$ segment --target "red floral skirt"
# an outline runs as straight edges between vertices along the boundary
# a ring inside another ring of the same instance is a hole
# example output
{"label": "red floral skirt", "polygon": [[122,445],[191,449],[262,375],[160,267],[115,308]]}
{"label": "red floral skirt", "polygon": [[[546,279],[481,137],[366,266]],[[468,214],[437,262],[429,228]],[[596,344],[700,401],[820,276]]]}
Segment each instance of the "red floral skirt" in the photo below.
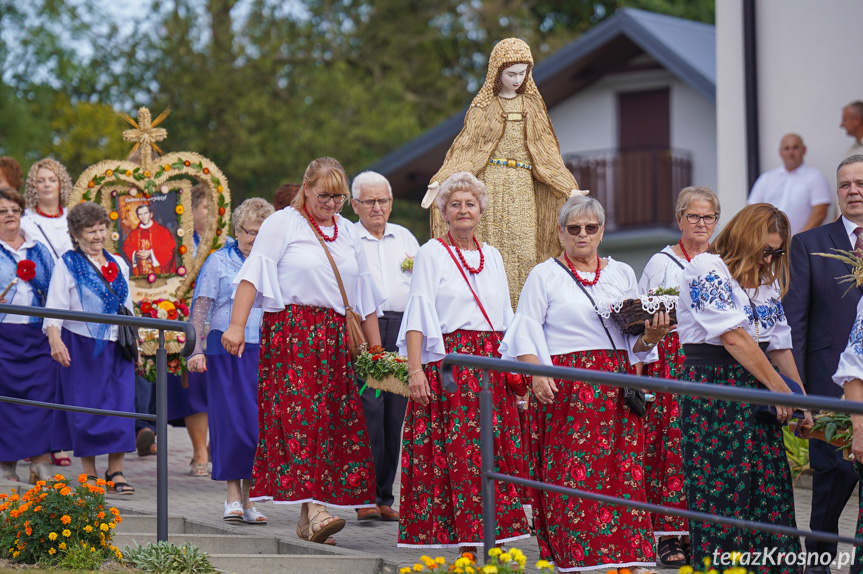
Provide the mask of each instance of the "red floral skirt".
{"label": "red floral skirt", "polygon": [[367,429],[350,358],[345,318],[330,308],[290,305],[285,310],[274,313],[264,313],[261,334],[259,370],[259,419],[260,435],[252,475],[251,498],[272,499],[277,503],[313,502],[339,507],[375,507],[375,479]]}
{"label": "red floral skirt", "polygon": [[[682,448],[681,444],[682,436],[678,397],[671,393],[656,393],[656,401],[648,407],[644,424],[646,441],[644,463],[646,482],[647,502],[680,509],[687,509],[684,485]],[[684,360],[683,350],[676,331],[671,331],[661,342],[658,349],[659,360],[646,366],[645,376],[677,379]],[[688,535],[688,521],[683,518],[666,515],[652,514],[654,535]]]}
{"label": "red floral skirt", "polygon": [[[431,389],[430,403],[424,407],[413,401],[409,402],[403,430],[401,490],[398,547],[432,547],[481,546],[483,542],[479,406],[479,393],[481,386],[481,370],[455,368],[458,390],[451,394],[441,389],[439,360],[424,367]],[[495,471],[516,476],[520,470],[521,437],[516,402],[501,373],[490,372],[489,383],[493,398],[494,452]],[[517,487],[513,484],[496,482],[496,543],[529,537],[529,530]],[[498,357],[498,335],[492,332],[458,330],[444,336],[446,352]]]}
{"label": "red floral skirt", "polygon": [[[619,388],[584,382],[557,380],[558,392],[552,404],[542,405],[531,395],[531,473],[537,481],[645,502],[644,477],[642,462],[644,442],[642,419],[630,411]],[[535,491],[533,511],[541,557],[554,563],[559,571],[568,571],[655,565],[653,536],[649,512],[543,491]],[[604,371],[616,371],[613,351],[597,350],[552,356],[554,365]],[[622,351],[617,355],[629,373],[635,372]]]}

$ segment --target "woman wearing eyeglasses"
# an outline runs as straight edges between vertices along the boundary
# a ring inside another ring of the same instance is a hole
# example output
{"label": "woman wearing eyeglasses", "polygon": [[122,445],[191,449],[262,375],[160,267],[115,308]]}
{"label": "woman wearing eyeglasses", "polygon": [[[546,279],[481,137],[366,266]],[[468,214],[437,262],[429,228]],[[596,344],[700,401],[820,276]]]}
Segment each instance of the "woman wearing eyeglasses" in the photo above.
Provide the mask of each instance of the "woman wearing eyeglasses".
{"label": "woman wearing eyeglasses", "polygon": [[[785,254],[791,238],[786,214],[767,203],[746,206],[727,224],[707,253],[696,256],[682,272],[679,304],[677,312],[679,338],[686,356],[678,378],[695,382],[752,389],[765,388],[777,393],[792,392],[779,373],[799,383],[800,379],[791,351],[791,334],[780,299],[787,289],[789,273]],[[783,442],[782,427],[793,416],[791,408],[778,406],[774,418],[757,413],[755,404],[701,398],[680,396],[685,493],[689,510],[793,527],[795,523],[791,478]],[[693,566],[716,554],[738,550],[776,548],[777,553],[800,553],[799,539],[766,532],[732,528],[699,522],[690,523]],[[797,566],[764,566],[754,569],[759,572],[800,572]],[[806,413],[804,428],[812,426],[811,414]]]}
{"label": "woman wearing eyeglasses", "polygon": [[[44,306],[50,279],[53,273],[54,261],[47,247],[38,241],[21,227],[21,219],[26,201],[19,192],[10,188],[0,188],[0,293],[0,303],[24,306]],[[52,359],[48,340],[42,332],[40,318],[0,313],[0,395],[55,403],[57,388],[57,365]],[[45,480],[54,474],[49,461],[53,438],[58,438],[53,431],[56,410],[0,403],[0,420],[5,422],[0,437],[0,478],[17,482],[16,464],[18,460],[29,458],[31,483],[34,479]]]}
{"label": "woman wearing eyeglasses", "polygon": [[227,352],[242,357],[246,340],[244,332],[253,305],[263,307],[260,347],[258,399],[260,436],[252,473],[251,500],[273,499],[276,503],[303,504],[296,535],[316,543],[335,542],[329,537],[343,528],[346,520],[330,515],[325,507],[375,508],[375,479],[367,431],[350,356],[344,304],[336,276],[324,249],[330,252],[341,277],[349,303],[364,319],[361,326],[370,346],[381,344],[375,308],[384,301],[374,284],[353,224],[338,213],[348,196],[348,180],[341,165],[332,158],[317,158],[306,168],[302,188],[291,206],[272,214],[261,226],[249,255],[233,282],[237,287],[230,322],[221,339]]}
{"label": "woman wearing eyeglasses", "polygon": [[[640,292],[645,295],[660,287],[681,289],[680,280],[683,268],[697,255],[706,251],[720,215],[720,205],[716,194],[708,187],[687,187],[680,191],[675,211],[678,226],[682,237],[676,245],[669,245],[650,259],[644,269],[639,285]],[[671,393],[656,393],[655,401],[648,410],[645,419],[645,437],[646,445],[644,461],[648,502],[686,510],[686,501],[683,489],[680,424],[678,398]],[[660,537],[657,552],[660,562],[667,566],[680,566],[686,563],[689,550],[688,526],[686,520],[668,515],[652,514],[654,533]],[[672,330],[659,344],[656,360],[645,365],[645,375],[676,379],[683,363],[683,353],[676,330]]]}
{"label": "woman wearing eyeglasses", "polygon": [[[637,281],[632,267],[608,257],[598,257],[597,249],[604,235],[605,211],[596,199],[582,196],[568,199],[559,213],[558,232],[565,251],[533,268],[521,292],[515,317],[501,344],[501,356],[530,363],[634,374],[634,363],[644,359],[668,331],[668,315],[659,311],[641,336],[624,335],[596,310],[609,308],[610,303],[637,296]],[[644,447],[643,420],[628,405],[622,389],[583,381],[564,381],[534,375],[530,403],[532,478],[538,481],[641,501],[645,500],[644,474],[641,460]],[[636,572],[655,565],[652,528],[648,512],[546,492],[533,492],[533,510],[541,557],[553,562],[560,572],[627,567]]]}

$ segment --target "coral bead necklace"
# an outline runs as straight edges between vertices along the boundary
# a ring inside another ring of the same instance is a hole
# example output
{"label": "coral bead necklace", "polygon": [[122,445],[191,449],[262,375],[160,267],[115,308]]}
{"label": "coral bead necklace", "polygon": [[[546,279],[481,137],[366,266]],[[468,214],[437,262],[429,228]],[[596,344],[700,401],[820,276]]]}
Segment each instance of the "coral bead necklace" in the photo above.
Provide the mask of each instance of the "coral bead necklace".
{"label": "coral bead necklace", "polygon": [[480,262],[478,268],[474,269],[467,262],[460,248],[457,246],[450,233],[448,231],[448,238],[451,244],[455,249],[462,266],[472,274],[478,274],[484,269],[484,256],[477,239],[473,236],[473,241],[480,255]]}
{"label": "coral bead necklace", "polygon": [[322,239],[327,242],[332,242],[336,240],[338,236],[338,227],[335,220],[334,215],[332,218],[334,229],[334,233],[332,237],[329,237],[324,234],[321,228],[304,205],[303,209],[309,221],[310,221],[317,232]]}
{"label": "coral bead necklace", "polygon": [[62,216],[64,212],[62,206],[59,207],[59,213],[52,215],[53,214],[48,214],[44,212],[36,205],[33,210],[39,215],[48,218],[58,218]]}
{"label": "coral bead necklace", "polygon": [[578,272],[575,268],[574,265],[565,252],[564,253],[564,257],[567,264],[569,268],[573,274],[580,283],[585,286],[592,286],[596,284],[600,278],[601,272],[601,260],[597,255],[597,266],[594,279],[589,281],[581,277]]}
{"label": "coral bead necklace", "polygon": [[[684,247],[681,239],[678,244],[687,262],[691,262],[691,258]],[[709,242],[707,248],[709,249]]]}

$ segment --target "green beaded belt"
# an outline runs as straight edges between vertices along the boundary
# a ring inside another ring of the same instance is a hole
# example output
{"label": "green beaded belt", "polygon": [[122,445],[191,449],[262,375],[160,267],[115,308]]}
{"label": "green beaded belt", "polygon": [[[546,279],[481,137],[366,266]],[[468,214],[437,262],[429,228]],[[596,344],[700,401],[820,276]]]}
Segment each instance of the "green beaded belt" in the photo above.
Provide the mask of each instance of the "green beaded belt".
{"label": "green beaded belt", "polygon": [[517,168],[521,168],[530,171],[532,170],[532,166],[529,164],[521,162],[511,159],[506,159],[492,158],[489,160],[489,164],[498,165],[506,167]]}

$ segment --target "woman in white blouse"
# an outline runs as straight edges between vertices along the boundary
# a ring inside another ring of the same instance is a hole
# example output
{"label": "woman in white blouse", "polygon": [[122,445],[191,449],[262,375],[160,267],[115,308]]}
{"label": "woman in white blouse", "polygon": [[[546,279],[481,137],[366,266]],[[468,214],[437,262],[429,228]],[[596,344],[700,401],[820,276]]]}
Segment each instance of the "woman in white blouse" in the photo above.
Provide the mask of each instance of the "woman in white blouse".
{"label": "woman in white blouse", "polygon": [[[708,187],[686,187],[678,195],[675,214],[682,237],[676,245],[668,245],[648,261],[639,283],[639,292],[649,294],[659,287],[680,289],[680,278],[684,267],[695,256],[706,251],[720,215],[720,205],[716,194]],[[670,393],[656,393],[656,397],[645,418],[645,456],[644,461],[648,502],[683,509],[687,509],[683,486],[680,419],[678,397]],[[667,566],[680,566],[686,563],[689,551],[688,525],[685,519],[663,514],[652,514],[654,534],[660,536],[657,552],[660,561]],[[676,378],[683,363],[683,352],[676,331],[672,330],[657,347],[657,360],[645,365],[645,375],[666,378]]]}
{"label": "woman in white blouse", "polygon": [[384,301],[373,281],[353,223],[337,214],[348,197],[348,181],[341,164],[331,158],[314,159],[305,172],[302,190],[292,204],[263,221],[250,254],[232,283],[237,287],[229,325],[221,339],[228,353],[243,356],[246,324],[253,305],[263,307],[259,368],[259,410],[260,438],[252,472],[251,501],[271,499],[278,503],[302,504],[297,536],[322,544],[345,526],[345,520],[330,515],[325,506],[348,508],[375,508],[375,479],[367,431],[350,356],[344,304],[335,274],[324,249],[328,249],[337,265],[351,308],[363,317],[362,328],[369,345],[380,345],[376,308]]}
{"label": "woman in white blouse", "polygon": [[[59,373],[61,402],[71,405],[134,412],[134,363],[123,356],[117,342],[118,328],[112,325],[50,319],[45,319],[43,327],[48,336],[52,356],[61,366]],[[51,308],[94,313],[117,314],[121,305],[133,311],[128,280],[129,268],[121,257],[108,253],[104,248],[109,220],[105,209],[95,203],[83,202],[70,209],[68,217],[69,232],[78,248],[65,252],[57,261],[48,291],[46,307]],[[112,492],[129,496],[135,492],[123,475],[124,454],[135,449],[134,419],[64,412],[75,456],[81,457],[82,469],[90,481],[96,481],[95,456],[109,454],[105,480],[113,482]]]}
{"label": "woman in white blouse", "polygon": [[56,261],[67,251],[73,247],[71,238],[68,231],[66,206],[72,187],[71,179],[65,167],[54,159],[46,158],[33,164],[29,171],[25,184],[26,211],[22,219],[22,227],[37,240],[45,244]]}
{"label": "woman in white blouse", "polygon": [[[408,357],[410,401],[403,428],[402,474],[398,546],[403,547],[454,547],[473,548],[483,545],[482,534],[478,391],[481,385],[480,370],[456,369],[457,389],[454,393],[445,392],[440,382],[440,361],[448,352],[496,357],[501,335],[513,318],[507,280],[499,251],[475,238],[474,231],[487,205],[486,186],[471,174],[462,171],[445,179],[435,200],[448,227],[446,235],[422,245],[415,259],[410,291],[398,339],[399,350]],[[490,372],[489,383],[493,396],[495,434],[494,455],[496,471],[510,474],[517,473],[521,444],[516,400],[500,373]],[[529,537],[529,530],[515,485],[496,483],[496,543]],[[482,311],[473,293],[483,305]]]}
{"label": "woman in white blouse", "polygon": [[[693,382],[755,389],[764,387],[779,394],[792,392],[779,373],[798,383],[800,379],[791,351],[791,333],[780,301],[788,282],[788,263],[785,254],[791,239],[786,215],[771,205],[762,203],[746,206],[725,226],[708,253],[697,256],[683,269],[677,318],[679,338],[686,356],[679,378]],[[754,404],[736,402],[680,396],[686,497],[691,510],[789,526],[795,526],[793,494],[781,427],[793,416],[791,408],[778,406],[775,417],[757,412]],[[778,552],[800,553],[800,544],[797,538],[692,521],[690,525],[693,566],[716,553],[776,547]],[[762,565],[763,572],[799,572],[796,567],[771,568]],[[804,427],[811,427],[811,416],[807,411]]]}
{"label": "woman in white blouse", "polygon": [[[623,335],[616,327],[604,328],[608,320],[597,314],[615,302],[638,296],[635,274],[629,265],[596,254],[604,233],[605,213],[598,201],[589,197],[569,198],[560,211],[558,223],[559,236],[564,247],[563,253],[536,266],[531,272],[520,295],[517,311],[501,346],[502,357],[537,364],[565,366],[616,372],[635,373],[634,363],[642,359],[668,332],[668,316],[658,312],[641,337]],[[643,445],[642,419],[630,409],[620,388],[579,381],[567,381],[535,376],[530,404],[532,473],[538,481],[644,501]],[[533,496],[533,511],[541,557],[553,562],[561,573],[596,568],[641,568],[654,565],[653,536],[649,513],[537,490]]]}

